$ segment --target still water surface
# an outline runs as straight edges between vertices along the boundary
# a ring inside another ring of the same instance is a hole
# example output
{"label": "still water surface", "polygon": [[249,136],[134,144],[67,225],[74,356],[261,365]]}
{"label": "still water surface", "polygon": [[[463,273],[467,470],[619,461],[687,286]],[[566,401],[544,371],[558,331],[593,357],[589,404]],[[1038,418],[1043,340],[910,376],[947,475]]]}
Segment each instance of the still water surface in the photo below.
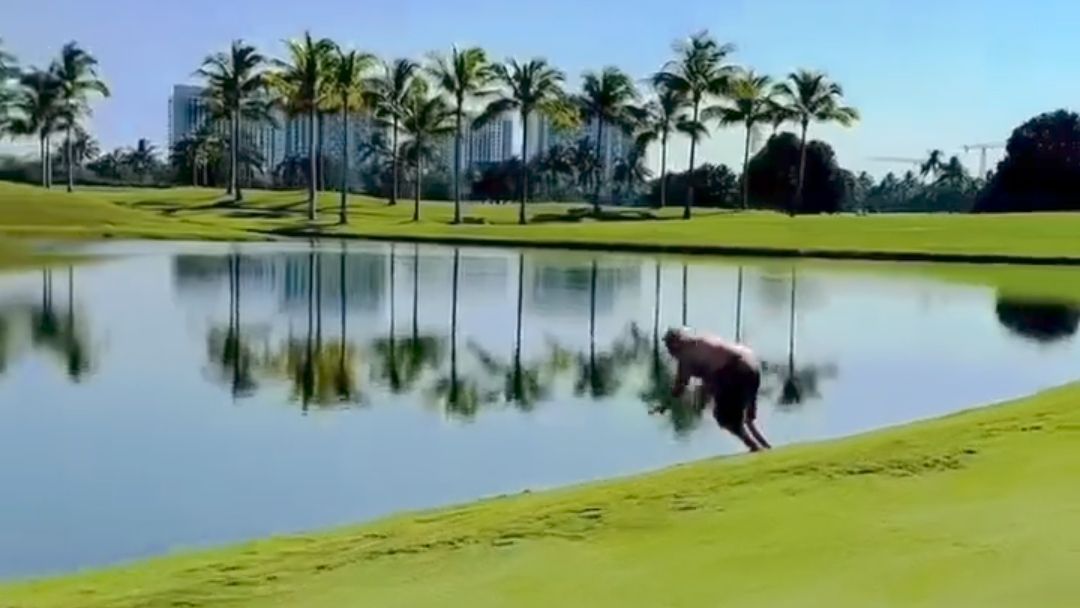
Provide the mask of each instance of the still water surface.
{"label": "still water surface", "polygon": [[63,572],[199,546],[355,522],[399,511],[637,472],[741,449],[737,442],[684,407],[662,417],[646,414],[669,390],[673,370],[655,340],[666,326],[684,323],[748,341],[766,363],[761,415],[764,433],[777,445],[855,433],[1027,393],[1075,378],[1080,348],[1074,337],[1080,315],[1075,307],[998,299],[995,290],[871,272],[855,274],[819,264],[810,267],[590,254],[353,243],[320,245],[229,245],[119,244],[105,248],[110,262],[0,277],[0,579]]}

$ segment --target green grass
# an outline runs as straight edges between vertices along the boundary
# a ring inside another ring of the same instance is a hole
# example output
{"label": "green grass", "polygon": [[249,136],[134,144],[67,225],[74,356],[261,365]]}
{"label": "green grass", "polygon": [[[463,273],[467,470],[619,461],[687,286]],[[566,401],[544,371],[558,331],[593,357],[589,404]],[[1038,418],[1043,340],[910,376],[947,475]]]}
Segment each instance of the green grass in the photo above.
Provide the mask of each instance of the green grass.
{"label": "green grass", "polygon": [[107,571],[0,587],[0,607],[299,606],[315,608],[346,606],[688,606],[1003,606],[1074,605],[1077,590],[1075,568],[1080,552],[1080,464],[1075,452],[1080,436],[1080,384],[1011,403],[833,442],[784,448],[768,454],[717,459],[632,478],[543,493],[521,495],[425,513],[407,515],[361,527],[164,558]]}
{"label": "green grass", "polygon": [[811,254],[825,251],[870,254],[1003,255],[1033,258],[1062,257],[1080,258],[1080,213],[993,215],[929,215],[813,216],[792,218],[769,212],[699,211],[692,221],[677,219],[681,210],[672,208],[656,212],[657,220],[635,220],[624,211],[610,211],[612,219],[571,221],[569,211],[582,205],[530,204],[531,226],[517,226],[515,205],[466,204],[467,225],[451,225],[452,207],[449,203],[423,203],[421,223],[411,222],[411,200],[390,208],[384,201],[360,196],[350,197],[349,226],[336,226],[337,194],[325,192],[320,199],[321,221],[309,224],[304,218],[304,194],[297,192],[248,191],[248,200],[241,208],[221,204],[221,191],[204,189],[84,189],[74,194],[0,182],[0,233],[27,235],[120,236],[163,238],[259,238],[307,231],[313,234],[447,240],[457,239],[511,241],[525,245],[594,245],[599,248],[628,247],[682,249],[711,248],[794,251]]}

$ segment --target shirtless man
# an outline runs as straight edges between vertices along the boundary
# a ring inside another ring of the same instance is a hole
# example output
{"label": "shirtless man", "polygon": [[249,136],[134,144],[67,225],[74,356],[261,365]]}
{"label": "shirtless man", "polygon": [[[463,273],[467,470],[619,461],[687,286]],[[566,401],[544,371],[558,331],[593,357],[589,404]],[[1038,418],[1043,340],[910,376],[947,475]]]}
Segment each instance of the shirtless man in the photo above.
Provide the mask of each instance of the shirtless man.
{"label": "shirtless man", "polygon": [[[744,345],[727,342],[716,336],[691,334],[686,328],[669,329],[663,338],[668,351],[679,364],[673,390],[674,397],[681,397],[691,378],[700,378],[706,391],[706,396],[712,396],[714,403],[713,414],[718,424],[738,437],[752,452],[772,447],[756,427],[756,401],[760,383],[760,366],[753,352]],[[666,406],[660,406],[652,412],[662,412],[666,410]]]}

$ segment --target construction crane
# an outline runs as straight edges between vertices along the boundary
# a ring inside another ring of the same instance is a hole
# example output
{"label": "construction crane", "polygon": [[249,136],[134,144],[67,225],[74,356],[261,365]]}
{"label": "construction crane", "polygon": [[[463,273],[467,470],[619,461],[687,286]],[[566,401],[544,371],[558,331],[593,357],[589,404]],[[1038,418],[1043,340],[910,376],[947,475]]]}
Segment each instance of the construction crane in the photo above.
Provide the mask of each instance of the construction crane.
{"label": "construction crane", "polygon": [[978,144],[973,144],[963,145],[962,148],[965,153],[969,153],[973,150],[980,150],[980,155],[979,175],[980,179],[986,175],[987,167],[987,151],[993,149],[1001,149],[1005,148],[1005,143],[980,143]]}

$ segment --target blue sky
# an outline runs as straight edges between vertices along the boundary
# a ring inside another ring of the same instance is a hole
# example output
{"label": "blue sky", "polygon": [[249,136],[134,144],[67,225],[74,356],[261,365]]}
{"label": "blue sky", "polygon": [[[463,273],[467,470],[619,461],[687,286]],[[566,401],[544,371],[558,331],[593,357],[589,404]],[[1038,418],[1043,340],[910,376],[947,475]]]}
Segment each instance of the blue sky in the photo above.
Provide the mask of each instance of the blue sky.
{"label": "blue sky", "polygon": [[[581,71],[613,64],[643,78],[669,58],[671,41],[703,28],[739,47],[732,60],[772,75],[782,75],[797,67],[821,68],[845,86],[848,102],[860,108],[864,120],[854,129],[815,128],[813,133],[833,143],[843,166],[876,173],[908,167],[871,161],[872,156],[921,156],[933,147],[961,155],[974,168],[977,155],[964,156],[959,146],[967,143],[1004,141],[1013,127],[1033,114],[1060,107],[1073,107],[1080,96],[1080,81],[1070,70],[1080,54],[1080,3],[1073,1],[1006,2],[998,0],[684,0],[670,3],[633,0],[546,0],[541,2],[406,0],[232,0],[5,0],[0,35],[23,64],[44,65],[66,40],[77,40],[97,55],[115,96],[97,104],[92,126],[105,147],[132,144],[141,136],[164,146],[167,135],[167,100],[172,84],[188,81],[206,53],[224,49],[233,37],[248,40],[273,55],[281,53],[281,40],[310,29],[315,33],[388,57],[422,55],[455,44],[482,44],[494,57],[543,55],[570,75],[575,86]],[[737,130],[717,131],[703,148],[705,160],[740,163],[742,138]],[[677,142],[670,155],[674,166],[685,163],[685,147]]]}

